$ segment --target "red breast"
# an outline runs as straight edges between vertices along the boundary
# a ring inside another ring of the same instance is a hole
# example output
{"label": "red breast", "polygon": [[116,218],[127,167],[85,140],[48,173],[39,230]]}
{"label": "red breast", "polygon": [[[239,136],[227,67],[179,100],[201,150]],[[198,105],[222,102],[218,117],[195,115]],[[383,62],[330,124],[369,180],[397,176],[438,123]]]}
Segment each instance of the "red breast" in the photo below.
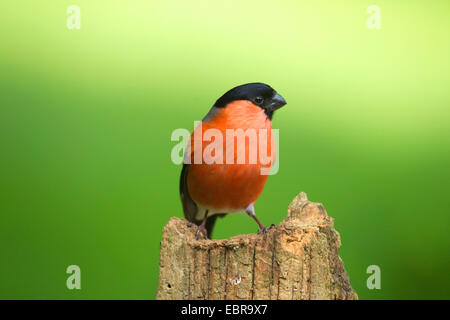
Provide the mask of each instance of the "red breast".
{"label": "red breast", "polygon": [[[218,108],[210,118],[195,129],[191,137],[191,163],[187,177],[187,185],[192,199],[201,206],[226,212],[242,210],[250,204],[255,202],[263,190],[268,174],[262,174],[262,169],[270,168],[275,158],[275,151],[271,129],[272,125],[263,109],[246,100],[240,100],[229,103],[225,108]],[[222,148],[217,150],[222,153],[223,163],[206,164],[204,158],[200,164],[195,163],[194,155],[201,147],[202,155],[209,154],[217,156],[215,152],[210,153],[214,142],[219,143],[214,136],[210,141],[204,141],[200,144],[193,140],[195,135],[201,137],[207,133],[210,128],[212,133],[221,133],[222,141]],[[243,140],[230,135],[230,129],[241,129],[249,135]],[[239,155],[243,157],[242,151],[245,155],[245,163],[238,163]],[[256,147],[256,160],[253,152]],[[265,143],[261,140],[265,140],[266,150],[263,146]],[[232,165],[228,160],[233,159]],[[256,141],[252,139],[254,134]],[[230,147],[234,144],[234,148]]]}

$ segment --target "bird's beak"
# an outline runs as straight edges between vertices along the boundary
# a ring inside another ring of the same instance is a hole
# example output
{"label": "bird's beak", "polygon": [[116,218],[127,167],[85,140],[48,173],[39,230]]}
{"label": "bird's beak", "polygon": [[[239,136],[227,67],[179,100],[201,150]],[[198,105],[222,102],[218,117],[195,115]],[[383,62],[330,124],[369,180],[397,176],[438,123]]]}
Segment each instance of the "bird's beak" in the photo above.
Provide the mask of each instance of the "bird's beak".
{"label": "bird's beak", "polygon": [[270,111],[274,111],[282,107],[287,103],[283,97],[277,93],[274,93],[276,94],[272,97],[270,105],[269,104]]}

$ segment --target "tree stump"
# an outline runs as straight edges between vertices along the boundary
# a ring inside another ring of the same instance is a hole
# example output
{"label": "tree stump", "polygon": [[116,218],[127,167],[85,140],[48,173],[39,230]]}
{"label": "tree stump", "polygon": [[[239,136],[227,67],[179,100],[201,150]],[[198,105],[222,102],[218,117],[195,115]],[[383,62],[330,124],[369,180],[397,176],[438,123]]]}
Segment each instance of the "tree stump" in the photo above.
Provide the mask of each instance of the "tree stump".
{"label": "tree stump", "polygon": [[236,236],[225,240],[195,240],[195,228],[188,227],[185,219],[172,217],[163,229],[160,253],[160,266],[157,299],[274,299],[278,300],[293,299],[358,299],[357,295],[352,289],[342,261],[337,253],[341,244],[339,234],[334,228],[333,219],[328,216],[322,204],[308,201],[305,193],[301,192],[290,204],[287,216],[278,226],[270,228],[265,235],[252,234]]}

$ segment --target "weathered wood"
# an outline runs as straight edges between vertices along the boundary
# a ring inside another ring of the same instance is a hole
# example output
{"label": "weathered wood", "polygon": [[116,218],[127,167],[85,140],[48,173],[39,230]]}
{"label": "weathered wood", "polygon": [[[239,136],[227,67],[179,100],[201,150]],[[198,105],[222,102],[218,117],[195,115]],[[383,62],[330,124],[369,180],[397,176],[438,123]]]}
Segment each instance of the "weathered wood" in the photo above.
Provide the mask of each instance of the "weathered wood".
{"label": "weathered wood", "polygon": [[308,201],[305,193],[300,193],[290,204],[287,217],[276,227],[271,228],[265,235],[250,234],[237,236],[224,240],[195,240],[195,228],[187,226],[187,220],[172,217],[163,230],[160,255],[160,266],[157,299],[339,299],[358,299],[357,295],[351,287],[343,263],[338,254],[338,250],[341,244],[339,234],[334,228],[333,219],[328,216],[322,204]]}

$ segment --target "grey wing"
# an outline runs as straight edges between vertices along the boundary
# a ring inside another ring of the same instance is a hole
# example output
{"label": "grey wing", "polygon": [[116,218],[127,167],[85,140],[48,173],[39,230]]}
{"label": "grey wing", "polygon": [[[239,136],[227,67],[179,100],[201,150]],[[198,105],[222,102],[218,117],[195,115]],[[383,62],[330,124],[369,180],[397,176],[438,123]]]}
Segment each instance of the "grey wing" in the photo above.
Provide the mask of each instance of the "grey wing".
{"label": "grey wing", "polygon": [[180,181],[180,196],[183,208],[185,218],[189,221],[193,222],[197,222],[195,218],[197,213],[198,207],[196,203],[192,200],[189,194],[187,186],[187,174],[189,169],[189,165],[187,164],[183,164],[183,167],[181,172]]}

